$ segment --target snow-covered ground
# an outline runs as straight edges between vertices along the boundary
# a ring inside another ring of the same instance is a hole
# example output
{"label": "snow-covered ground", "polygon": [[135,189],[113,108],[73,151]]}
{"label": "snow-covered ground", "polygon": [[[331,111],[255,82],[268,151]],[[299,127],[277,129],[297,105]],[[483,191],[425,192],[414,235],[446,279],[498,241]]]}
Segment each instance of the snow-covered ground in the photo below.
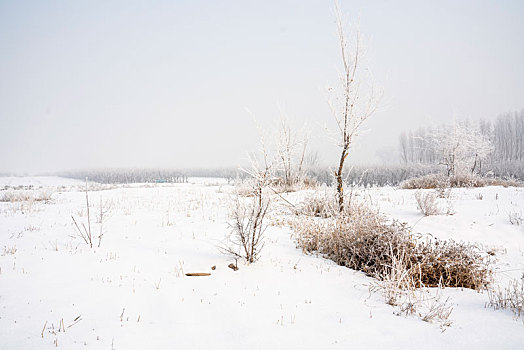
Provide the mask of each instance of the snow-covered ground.
{"label": "snow-covered ground", "polygon": [[[381,293],[372,291],[373,279],[317,256],[304,254],[297,247],[288,228],[272,226],[267,230],[265,247],[258,262],[248,266],[239,262],[238,272],[227,267],[233,260],[216,248],[229,231],[226,222],[232,188],[225,181],[196,179],[186,184],[166,184],[105,187],[110,189],[89,192],[92,231],[97,235],[100,227],[95,218],[101,203],[110,208],[100,248],[90,248],[79,238],[71,217],[87,226],[85,199],[81,181],[56,178],[0,178],[0,197],[4,191],[54,191],[49,201],[0,202],[0,349],[88,348],[97,349],[312,349],[338,348],[407,349],[413,348],[436,349],[448,348],[517,349],[524,345],[524,324],[509,311],[486,308],[487,295],[476,291],[447,288],[442,292],[454,303],[451,327],[443,328],[411,316],[397,316],[397,309],[385,303]],[[374,188],[361,191],[360,196],[380,208],[385,214],[414,226],[414,232],[429,233],[441,238],[477,242],[496,249],[497,283],[502,285],[510,278],[521,278],[524,271],[524,225],[510,225],[509,214],[524,212],[524,188],[453,189],[448,205],[455,215],[423,217],[417,210],[413,191],[390,188]],[[185,277],[188,272],[209,272],[208,277]],[[289,194],[290,201],[302,194]]]}

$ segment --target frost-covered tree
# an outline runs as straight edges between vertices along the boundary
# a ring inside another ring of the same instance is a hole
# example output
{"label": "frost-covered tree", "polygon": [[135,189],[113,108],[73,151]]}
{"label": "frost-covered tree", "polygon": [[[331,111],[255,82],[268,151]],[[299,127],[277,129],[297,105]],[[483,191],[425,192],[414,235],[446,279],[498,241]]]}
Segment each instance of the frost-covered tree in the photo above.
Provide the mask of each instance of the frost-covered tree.
{"label": "frost-covered tree", "polygon": [[[452,131],[450,135],[443,135],[448,139],[464,127],[468,130],[463,133],[465,141],[471,144],[471,139],[480,141],[478,151],[471,158],[468,166],[470,171],[480,173],[489,172],[497,176],[509,176],[524,179],[524,110],[517,112],[508,112],[499,116],[495,121],[481,120],[476,123],[459,122],[456,131],[450,124],[447,129]],[[434,148],[440,144],[435,137],[427,137],[434,134],[439,127],[431,127],[403,132],[399,137],[399,155],[403,164],[410,165],[434,165],[442,163],[447,165],[450,161],[442,162],[442,155]],[[490,150],[486,156],[486,148]],[[453,172],[453,165],[449,171]],[[490,147],[486,146],[489,141]],[[442,134],[448,132],[444,130]]]}
{"label": "frost-covered tree", "polygon": [[343,68],[338,89],[329,89],[331,94],[329,102],[338,126],[338,134],[336,138],[341,151],[338,165],[334,173],[336,183],[339,209],[342,213],[344,206],[344,193],[343,178],[344,164],[349,154],[350,147],[358,133],[361,126],[375,111],[381,96],[381,91],[374,85],[371,77],[363,62],[364,51],[358,26],[354,26],[350,36],[346,37],[344,24],[339,5],[335,1],[335,14]]}
{"label": "frost-covered tree", "polygon": [[446,166],[447,175],[450,176],[460,174],[480,172],[481,163],[490,153],[493,149],[489,138],[480,131],[479,125],[466,122],[455,122],[451,124],[445,124],[430,130],[428,137],[439,159],[439,163]]}

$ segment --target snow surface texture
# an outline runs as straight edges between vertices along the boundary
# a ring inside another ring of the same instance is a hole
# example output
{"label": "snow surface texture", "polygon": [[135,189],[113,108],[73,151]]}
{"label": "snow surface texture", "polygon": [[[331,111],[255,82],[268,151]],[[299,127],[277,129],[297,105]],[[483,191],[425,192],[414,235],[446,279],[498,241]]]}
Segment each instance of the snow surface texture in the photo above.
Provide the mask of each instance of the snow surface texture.
{"label": "snow surface texture", "polygon": [[[234,261],[216,248],[229,231],[226,221],[232,188],[220,180],[194,180],[189,183],[102,187],[90,193],[92,231],[97,235],[100,227],[95,218],[99,203],[111,203],[110,217],[104,224],[105,235],[99,248],[90,249],[78,236],[71,217],[87,225],[85,198],[81,182],[57,178],[0,178],[4,191],[13,191],[15,186],[25,186],[24,191],[52,190],[51,201],[0,202],[0,349],[201,349],[455,349],[518,349],[524,344],[524,324],[509,311],[486,308],[487,293],[449,288],[442,292],[451,298],[454,308],[451,318],[453,324],[444,331],[437,325],[413,316],[397,316],[396,308],[386,304],[381,293],[369,291],[375,280],[315,255],[305,255],[297,248],[289,229],[271,226],[266,232],[266,242],[260,261],[248,266],[239,261],[237,272],[227,267]],[[388,215],[413,225],[415,232],[430,233],[439,238],[471,241],[497,248],[496,283],[502,285],[510,278],[520,279],[524,270],[524,225],[512,225],[507,218],[510,212],[523,212],[524,192],[522,188],[453,189],[448,205],[453,207],[454,215],[424,217],[417,209],[413,191],[390,188],[364,189],[360,194]],[[288,200],[300,200],[306,192],[287,194]],[[192,272],[212,273],[206,277],[185,277]]]}

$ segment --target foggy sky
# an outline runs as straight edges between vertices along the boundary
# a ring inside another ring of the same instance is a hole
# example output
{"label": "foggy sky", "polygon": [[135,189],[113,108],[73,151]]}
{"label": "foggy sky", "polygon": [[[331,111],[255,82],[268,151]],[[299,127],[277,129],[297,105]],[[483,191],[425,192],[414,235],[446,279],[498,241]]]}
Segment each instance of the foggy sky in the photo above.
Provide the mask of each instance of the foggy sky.
{"label": "foggy sky", "polygon": [[[336,85],[340,62],[332,1],[304,1],[0,1],[0,171],[31,172],[110,167],[166,167],[171,168],[236,166],[245,162],[248,152],[258,148],[257,129],[248,108],[263,127],[273,128],[284,110],[295,126],[307,122],[313,131],[312,148],[318,150],[323,164],[330,165],[338,155],[324,128],[335,131],[336,126],[326,100],[326,87]],[[354,162],[367,164],[381,161],[376,153],[396,155],[399,132],[420,126],[449,121],[453,118],[491,119],[506,111],[524,108],[524,1],[346,1],[340,0],[341,9],[352,19],[360,18],[360,26],[367,49],[369,67],[386,92],[380,110],[370,119],[350,158]]]}

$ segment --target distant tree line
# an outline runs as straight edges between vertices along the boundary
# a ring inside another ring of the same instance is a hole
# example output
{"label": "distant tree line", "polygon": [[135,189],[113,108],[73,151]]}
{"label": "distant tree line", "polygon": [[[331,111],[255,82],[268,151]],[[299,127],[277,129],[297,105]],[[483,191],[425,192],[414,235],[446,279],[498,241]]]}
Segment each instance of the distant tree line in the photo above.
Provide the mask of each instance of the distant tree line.
{"label": "distant tree line", "polygon": [[[439,172],[440,167],[433,165],[425,165],[419,164],[405,165],[401,164],[397,165],[390,165],[376,165],[370,166],[356,165],[348,167],[343,176],[345,183],[351,186],[395,186],[408,179]],[[320,167],[308,170],[308,176],[316,181],[320,184],[332,185],[334,180],[333,170],[325,167]]]}
{"label": "distant tree line", "polygon": [[501,115],[493,122],[482,120],[478,122],[462,121],[451,124],[428,127],[424,127],[414,130],[402,133],[399,138],[399,150],[401,162],[405,165],[445,165],[449,174],[457,171],[456,166],[462,166],[461,172],[467,170],[481,174],[492,173],[498,176],[512,176],[522,179],[524,176],[523,172],[524,152],[524,110],[517,112],[509,112]]}
{"label": "distant tree line", "polygon": [[91,181],[108,184],[148,183],[162,183],[166,182],[171,183],[185,183],[188,179],[188,175],[184,172],[179,170],[157,169],[99,169],[97,170],[88,170],[64,172],[57,174],[60,176],[83,180],[87,178]]}
{"label": "distant tree line", "polygon": [[524,110],[519,112],[507,113],[498,117],[495,123],[485,122],[481,123],[481,126],[484,131],[490,138],[494,146],[494,151],[492,154],[492,159],[498,161],[524,161]]}
{"label": "distant tree line", "polygon": [[91,181],[108,184],[152,183],[187,183],[190,177],[209,177],[224,178],[230,183],[238,179],[242,180],[248,176],[245,173],[237,168],[189,168],[183,169],[145,168],[108,168],[106,169],[97,169],[69,171],[52,174],[64,177],[85,180],[86,176]]}
{"label": "distant tree line", "polygon": [[[402,133],[399,138],[400,165],[365,166],[353,166],[343,172],[344,183],[368,186],[372,185],[379,186],[390,185],[394,186],[407,179],[423,175],[445,171],[449,174],[465,172],[524,180],[524,110],[519,112],[510,112],[499,116],[494,122],[486,121],[473,122],[461,121],[451,124],[422,128]],[[237,168],[190,168],[188,169],[109,169],[63,172],[56,175],[84,180],[87,176],[92,181],[103,183],[186,183],[189,177],[218,177],[227,179],[229,183],[246,180],[246,172]],[[276,174],[284,177],[292,172],[314,179],[319,183],[332,184],[334,179],[334,169],[316,166],[318,154],[304,158],[304,152],[298,137],[290,138],[288,133],[280,135],[278,153],[283,165],[276,170]],[[288,160],[290,152],[296,151],[305,164],[301,171],[301,162],[292,166]]]}

